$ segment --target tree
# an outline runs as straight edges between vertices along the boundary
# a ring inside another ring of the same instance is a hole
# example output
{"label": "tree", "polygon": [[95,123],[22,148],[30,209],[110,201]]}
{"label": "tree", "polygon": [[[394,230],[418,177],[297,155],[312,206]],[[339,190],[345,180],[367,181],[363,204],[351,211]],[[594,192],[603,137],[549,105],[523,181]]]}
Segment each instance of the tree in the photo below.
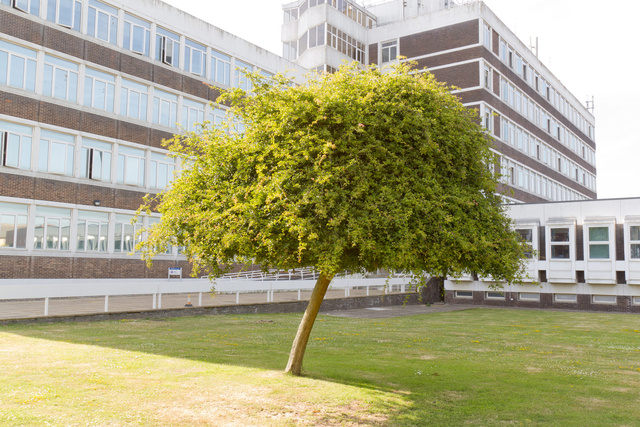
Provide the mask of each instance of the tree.
{"label": "tree", "polygon": [[243,131],[202,126],[202,131],[175,138],[168,144],[171,151],[189,164],[174,181],[170,189],[158,196],[157,210],[162,213],[162,221],[150,229],[146,240],[141,246],[147,260],[170,244],[183,245],[194,266],[220,276],[233,262],[254,262],[263,266],[284,269],[314,266],[320,273],[294,342],[286,371],[299,375],[310,331],[333,276],[346,270],[371,271],[381,268],[412,271],[416,275],[456,276],[469,271],[510,283],[521,279],[524,247],[511,227],[496,189],[495,157],[490,148],[490,139],[477,122],[476,112],[464,108],[448,89],[427,72],[416,72],[402,63],[386,70],[346,65],[334,74],[311,75],[304,85],[294,86],[281,75],[268,80],[252,75],[254,91],[249,96],[237,89],[224,93],[219,101],[231,105],[229,114],[245,124]]}

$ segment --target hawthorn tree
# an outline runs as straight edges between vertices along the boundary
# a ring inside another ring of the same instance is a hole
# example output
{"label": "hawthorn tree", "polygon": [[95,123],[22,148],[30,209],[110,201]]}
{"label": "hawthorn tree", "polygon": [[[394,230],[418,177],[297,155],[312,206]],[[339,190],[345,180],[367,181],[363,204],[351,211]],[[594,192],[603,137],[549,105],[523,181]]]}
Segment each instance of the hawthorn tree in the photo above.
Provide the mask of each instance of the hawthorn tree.
{"label": "hawthorn tree", "polygon": [[332,74],[311,75],[304,85],[294,86],[282,75],[268,80],[252,75],[253,91],[249,96],[238,89],[225,92],[219,100],[231,106],[228,114],[244,124],[242,131],[234,130],[232,122],[225,128],[202,127],[200,132],[176,137],[167,143],[170,150],[187,164],[168,190],[146,203],[162,213],[162,221],[148,230],[148,237],[140,246],[147,261],[169,244],[182,246],[196,269],[204,269],[214,276],[222,275],[235,262],[254,262],[265,268],[289,269],[312,266],[320,273],[295,338],[286,371],[300,375],[305,348],[316,316],[333,276],[343,271],[408,270],[419,276],[456,276],[470,271],[504,282],[516,282],[521,279],[525,247],[513,231],[496,188],[495,158],[490,148],[490,139],[477,122],[476,112],[463,107],[455,96],[428,72],[417,72],[405,63],[389,69],[363,68],[351,64]]}

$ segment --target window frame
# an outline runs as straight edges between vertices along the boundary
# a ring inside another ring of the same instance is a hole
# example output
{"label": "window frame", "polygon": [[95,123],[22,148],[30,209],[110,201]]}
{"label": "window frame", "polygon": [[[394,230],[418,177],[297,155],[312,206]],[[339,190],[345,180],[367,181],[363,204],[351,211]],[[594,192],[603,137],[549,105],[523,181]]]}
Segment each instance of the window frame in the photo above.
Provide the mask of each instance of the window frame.
{"label": "window frame", "polygon": [[[9,249],[14,250],[27,249],[27,235],[29,227],[28,220],[28,205],[15,204],[11,203],[0,202],[0,239],[4,239],[5,245],[0,244],[0,250]],[[12,216],[12,221],[13,225],[12,230],[5,226],[10,223],[4,219]],[[13,238],[11,244],[7,244],[7,238],[9,233],[12,233]],[[21,238],[22,231],[24,236]],[[23,222],[19,222],[21,218]]]}
{"label": "window frame", "polygon": [[[3,121],[0,121],[0,166],[11,168],[26,170],[31,170],[32,166],[31,158],[33,151],[33,135],[34,131],[32,127]],[[11,141],[11,136],[18,137],[17,146],[17,162],[8,164],[7,160],[9,155],[13,156],[14,145],[15,141]]]}
{"label": "window frame", "polygon": [[[152,115],[152,123],[155,124],[172,128],[177,128],[178,116],[178,102],[179,98],[178,95],[172,93],[159,90],[154,88],[153,94]],[[168,109],[168,115],[167,119],[169,121],[165,123],[163,115]]]}
{"label": "window frame", "polygon": [[[100,71],[86,67],[85,71],[84,102],[85,106],[113,113],[114,111],[116,100],[116,76]],[[99,97],[97,96],[100,89],[99,85],[95,83],[104,84],[104,102],[102,105],[98,105]]]}
{"label": "window frame", "polygon": [[[550,250],[549,257],[551,260],[555,260],[564,261],[572,259],[572,252],[571,247],[572,243],[571,234],[571,227],[568,225],[558,225],[556,226],[549,226],[549,240]],[[554,240],[554,230],[566,230],[566,240]],[[566,257],[562,256],[562,257],[554,255],[554,247],[566,247],[567,255]]]}
{"label": "window frame", "polygon": [[[44,59],[43,84],[42,94],[53,98],[60,99],[74,103],[78,103],[80,75],[80,66],[72,62],[45,53]],[[57,89],[58,85],[59,71],[65,73],[66,80],[65,87],[65,97],[58,96],[59,93]],[[50,69],[50,83],[48,83],[47,77],[48,69]]]}
{"label": "window frame", "polygon": [[[35,216],[34,239],[34,250],[70,251],[71,243],[71,209],[57,208],[37,206]],[[53,233],[49,233],[51,225],[50,221],[58,221],[57,241],[55,247],[49,247],[49,236],[56,237]],[[42,236],[38,236],[38,228],[42,226]],[[65,235],[63,232],[65,228],[69,231]],[[66,236],[66,248],[63,243]],[[37,247],[39,242],[42,247]],[[41,238],[40,242],[37,241]]]}
{"label": "window frame", "polygon": [[[150,56],[151,34],[151,23],[126,12],[124,13],[123,28],[123,48],[135,53],[148,57]],[[142,30],[142,49],[135,49],[136,45],[136,29],[138,28]]]}
{"label": "window frame", "polygon": [[[111,169],[113,164],[113,148],[112,144],[106,142],[94,140],[87,138],[83,138],[81,145],[80,164],[80,177],[88,179],[106,182],[112,182],[112,173]],[[97,163],[100,163],[100,168],[95,167]],[[98,168],[100,172],[98,177]]]}
{"label": "window frame", "polygon": [[[149,91],[149,87],[143,84],[122,78],[120,88],[120,109],[119,114],[128,117],[144,121],[148,121],[148,111]],[[131,102],[137,98],[138,100],[137,108],[138,113],[134,114],[132,110],[135,105]]]}
{"label": "window frame", "polygon": [[[111,44],[117,45],[117,39],[119,23],[118,13],[118,9],[110,5],[108,5],[97,0],[89,0],[88,4],[87,23],[87,35],[97,38]],[[104,30],[100,28],[103,23],[100,18],[105,15],[107,20],[106,38],[102,38],[101,34]]]}
{"label": "window frame", "polygon": [[[74,176],[76,138],[72,135],[42,129],[38,146],[38,171],[57,175]],[[54,169],[53,165],[57,165],[61,161],[52,159],[51,154],[54,148],[53,144],[61,145],[65,146],[64,162],[63,167],[64,171],[62,172]],[[44,149],[44,143],[48,145]]]}
{"label": "window frame", "polygon": [[[67,28],[80,32],[82,27],[82,2],[75,0],[47,0],[47,20]],[[69,15],[67,11],[63,10],[61,6],[63,2],[71,3],[71,14]],[[70,19],[70,24],[60,21],[63,19],[69,17]]]}
{"label": "window frame", "polygon": [[[116,183],[120,184],[144,187],[146,181],[145,177],[146,171],[146,151],[141,149],[120,145],[118,148]],[[133,162],[137,162],[137,172],[133,171],[129,171],[129,166],[133,164]],[[130,177],[136,176],[135,180]]]}

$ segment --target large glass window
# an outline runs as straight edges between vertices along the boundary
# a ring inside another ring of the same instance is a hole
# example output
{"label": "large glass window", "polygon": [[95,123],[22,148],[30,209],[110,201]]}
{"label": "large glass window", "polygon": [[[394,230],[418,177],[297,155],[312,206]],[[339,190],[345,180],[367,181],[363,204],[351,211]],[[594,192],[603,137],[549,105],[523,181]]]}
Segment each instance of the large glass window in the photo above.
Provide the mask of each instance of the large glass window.
{"label": "large glass window", "polygon": [[206,50],[205,46],[190,40],[186,38],[185,43],[185,47],[184,70],[200,76],[205,76]]}
{"label": "large glass window", "polygon": [[80,31],[82,8],[82,4],[80,1],[70,0],[48,0],[47,5],[47,20],[75,30]]}
{"label": "large glass window", "polygon": [[155,188],[162,189],[166,188],[173,179],[173,175],[175,170],[175,159],[159,153],[151,153],[150,176],[150,187]]}
{"label": "large glass window", "polygon": [[107,252],[108,248],[108,237],[109,213],[78,210],[77,237],[77,250],[80,251]]}
{"label": "large glass window", "polygon": [[42,130],[39,146],[39,156],[38,171],[73,176],[74,155],[75,143],[75,137],[72,135],[64,134],[47,130]]}
{"label": "large glass window", "polygon": [[529,228],[525,229],[516,229],[516,231],[519,235],[521,239],[525,242],[527,246],[527,250],[525,251],[525,255],[528,259],[533,257],[533,230]]}
{"label": "large glass window", "polygon": [[17,45],[0,40],[0,84],[11,86],[33,92],[35,91],[37,56],[37,52]]}
{"label": "large glass window", "polygon": [[148,91],[148,87],[142,84],[123,79],[122,78],[121,91],[121,99],[120,114],[126,116],[146,121],[147,119]]}
{"label": "large glass window", "polygon": [[630,259],[640,259],[640,226],[630,226]]}
{"label": "large glass window", "polygon": [[594,226],[588,228],[589,245],[589,259],[610,259],[609,231],[609,227],[604,226],[592,227]]}
{"label": "large glass window", "polygon": [[80,177],[109,182],[111,181],[112,147],[110,143],[83,138],[82,143],[80,163]]}
{"label": "large glass window", "polygon": [[550,241],[551,245],[551,259],[570,259],[570,245],[569,228],[550,228],[551,237]]}
{"label": "large glass window", "polygon": [[176,127],[178,102],[178,96],[154,88],[152,121],[154,124],[158,124],[174,128]]}
{"label": "large glass window", "polygon": [[114,111],[115,90],[115,76],[95,70],[87,68],[85,74],[84,101],[84,105],[95,108],[112,112]]}
{"label": "large glass window", "polygon": [[196,124],[204,123],[204,117],[205,105],[201,103],[187,99],[183,99],[182,116],[182,121],[181,125],[188,131],[196,131]]}
{"label": "large glass window", "polygon": [[67,209],[37,206],[36,210],[34,242],[34,249],[65,250],[69,250],[70,231],[71,221],[71,211]]}
{"label": "large glass window", "polygon": [[381,44],[382,59],[382,63],[390,62],[396,59],[398,55],[397,48],[397,39],[392,41],[385,42]]}
{"label": "large glass window", "polygon": [[231,60],[230,56],[211,50],[211,74],[210,79],[218,83],[228,86],[230,86],[230,78]]}
{"label": "large glass window", "polygon": [[243,62],[236,59],[235,64],[236,68],[235,73],[235,87],[242,89],[248,93],[251,89],[251,84],[249,79],[247,78],[246,73],[252,71],[252,65]]}
{"label": "large glass window", "polygon": [[157,27],[156,32],[156,57],[155,59],[171,66],[178,67],[179,63],[180,41],[179,35],[164,29]]}
{"label": "large glass window", "polygon": [[115,8],[95,0],[89,0],[88,16],[87,23],[88,23],[87,34],[113,44],[117,44],[118,10]]}
{"label": "large glass window", "polygon": [[148,57],[150,53],[150,29],[151,25],[147,22],[125,12],[124,24],[123,47],[131,51]]}
{"label": "large glass window", "polygon": [[118,148],[117,183],[129,184],[130,185],[144,186],[145,166],[145,152],[142,150],[136,149],[121,145]]}
{"label": "large glass window", "polygon": [[209,113],[209,117],[208,119],[211,125],[215,127],[219,127],[224,121],[226,112],[222,109],[221,108],[213,107],[211,111]]}
{"label": "large glass window", "polygon": [[39,15],[40,0],[11,0],[11,4],[13,8],[17,9],[30,14],[37,16]]}
{"label": "large glass window", "polygon": [[13,248],[22,249],[26,248],[27,218],[28,220],[28,206],[15,204],[4,203],[0,202],[0,248]]}
{"label": "large glass window", "polygon": [[0,165],[4,166],[30,170],[31,166],[32,140],[33,128],[27,126],[6,122],[0,121]]}
{"label": "large glass window", "polygon": [[142,229],[142,224],[138,222],[133,224],[132,223],[133,216],[117,214],[115,222],[114,245],[114,251],[118,253],[130,253],[134,251],[136,244],[142,240],[142,235],[138,232]]}
{"label": "large glass window", "polygon": [[78,77],[79,65],[45,54],[45,59],[43,81],[43,95],[57,98],[73,102],[77,102],[78,88]]}

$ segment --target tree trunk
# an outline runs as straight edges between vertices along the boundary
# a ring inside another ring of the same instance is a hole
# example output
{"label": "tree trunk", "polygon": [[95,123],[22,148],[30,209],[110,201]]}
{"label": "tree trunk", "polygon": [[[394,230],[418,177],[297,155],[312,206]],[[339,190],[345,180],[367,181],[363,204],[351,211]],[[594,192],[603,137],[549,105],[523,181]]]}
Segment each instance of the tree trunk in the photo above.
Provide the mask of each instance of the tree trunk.
{"label": "tree trunk", "polygon": [[288,363],[285,372],[295,375],[301,375],[302,363],[308,340],[314,323],[325,295],[333,276],[326,276],[321,273],[314,287],[310,300],[300,324],[295,338],[292,347]]}

